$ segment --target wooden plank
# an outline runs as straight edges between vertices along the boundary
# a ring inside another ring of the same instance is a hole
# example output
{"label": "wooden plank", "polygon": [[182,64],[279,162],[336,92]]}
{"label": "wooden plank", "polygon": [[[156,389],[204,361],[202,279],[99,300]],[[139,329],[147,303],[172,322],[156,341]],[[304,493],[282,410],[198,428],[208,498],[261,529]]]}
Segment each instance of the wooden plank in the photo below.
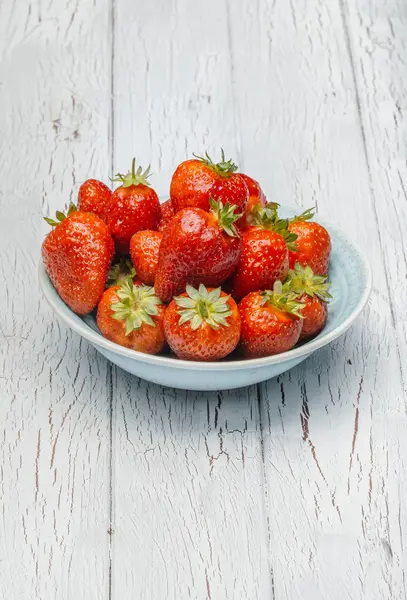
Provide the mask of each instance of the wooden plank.
{"label": "wooden plank", "polygon": [[[395,334],[397,351],[405,392],[407,377],[407,325],[403,299],[407,285],[407,255],[403,224],[407,222],[407,129],[405,119],[406,97],[407,87],[405,77],[407,58],[407,16],[405,3],[395,0],[383,4],[377,0],[370,2],[359,0],[355,3],[344,2],[343,13],[344,26],[348,36],[356,85],[366,158],[368,165],[374,212],[379,232],[379,241],[385,264],[385,280],[389,291],[392,323]],[[399,416],[397,427],[400,445],[395,465],[398,487],[398,494],[394,501],[394,510],[398,512],[402,548],[400,559],[403,565],[403,597],[407,597],[405,540],[407,536],[407,513],[404,502],[407,492],[405,446],[402,442],[406,439],[406,393],[399,396]]]}
{"label": "wooden plank", "polygon": [[390,292],[393,325],[397,333],[399,352],[405,383],[407,376],[407,324],[402,293],[398,293],[407,278],[407,253],[403,225],[407,220],[407,126],[403,118],[406,105],[407,82],[404,75],[407,61],[407,16],[405,3],[399,0],[386,2],[359,0],[354,3],[344,2],[343,17],[353,64],[366,158],[369,168],[369,176],[372,193],[372,207],[378,227],[380,247],[384,257],[386,282]]}
{"label": "wooden plank", "polygon": [[109,548],[109,460],[110,370],[105,360],[55,319],[40,294],[37,281],[37,268],[42,240],[47,228],[41,217],[62,207],[75,197],[79,183],[91,174],[106,177],[108,169],[109,72],[108,65],[109,2],[100,2],[96,10],[92,2],[53,1],[44,6],[40,3],[17,3],[5,0],[0,9],[0,104],[0,173],[2,184],[0,198],[0,269],[2,318],[0,328],[1,443],[0,510],[2,525],[0,540],[0,596],[4,598],[79,599],[108,598]]}
{"label": "wooden plank", "polygon": [[[308,0],[293,3],[257,1],[248,5],[242,2],[231,3],[236,92],[239,105],[242,149],[245,169],[265,182],[266,192],[276,201],[319,207],[319,212],[343,229],[367,251],[375,270],[374,289],[369,308],[348,334],[291,372],[261,387],[270,533],[276,598],[368,598],[405,598],[402,535],[400,529],[400,483],[405,477],[404,395],[385,272],[363,142],[354,78],[339,4]],[[257,125],[245,120],[245,115],[257,115]],[[397,231],[393,249],[403,244]]]}
{"label": "wooden plank", "polygon": [[270,597],[270,580],[268,563],[267,528],[264,518],[258,413],[254,389],[215,394],[185,392],[163,388],[128,377],[119,370],[116,379],[114,478],[115,496],[113,550],[113,599],[137,593],[144,598],[243,598]]}
{"label": "wooden plank", "polygon": [[[160,388],[117,371],[115,380],[114,437],[114,478],[113,597],[168,598],[241,598],[270,597],[271,591],[264,506],[258,399],[255,388],[221,394],[195,394]],[[226,4],[210,0],[204,11],[198,4],[183,0],[148,3],[116,0],[115,89],[115,168],[126,168],[133,154],[152,165],[154,186],[163,194],[167,192],[172,171],[180,161],[207,148],[218,152],[222,144],[229,155],[239,156],[239,143],[235,129]]]}

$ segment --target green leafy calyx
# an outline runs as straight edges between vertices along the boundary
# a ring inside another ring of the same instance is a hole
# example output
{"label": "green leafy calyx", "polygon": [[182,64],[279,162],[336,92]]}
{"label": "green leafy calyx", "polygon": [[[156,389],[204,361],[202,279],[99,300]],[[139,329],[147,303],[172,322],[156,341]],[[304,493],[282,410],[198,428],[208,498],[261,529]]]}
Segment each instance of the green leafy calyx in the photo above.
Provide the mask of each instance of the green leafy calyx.
{"label": "green leafy calyx", "polygon": [[328,290],[331,284],[327,281],[327,277],[315,275],[312,269],[308,266],[304,267],[297,261],[293,270],[289,270],[286,282],[289,283],[292,291],[300,296],[304,293],[312,297],[317,297],[327,303],[332,297]]}
{"label": "green leafy calyx", "polygon": [[223,177],[228,177],[238,170],[238,166],[230,159],[226,161],[224,151],[225,150],[221,149],[221,161],[217,163],[214,162],[209,155],[208,152],[205,152],[205,156],[203,157],[193,154],[193,156],[202,162],[219,175]]}
{"label": "green leafy calyx", "polygon": [[315,211],[315,207],[307,209],[304,212],[290,219],[289,218],[289,223],[295,223],[310,220],[314,217]]}
{"label": "green leafy calyx", "polygon": [[141,185],[149,186],[151,185],[148,179],[151,175],[150,164],[144,172],[140,165],[135,171],[135,158],[133,158],[131,171],[124,175],[120,173],[116,174],[116,176],[111,180],[114,182],[120,183],[124,188],[132,186],[136,186]]}
{"label": "green leafy calyx", "polygon": [[115,285],[120,285],[125,279],[129,278],[133,279],[136,274],[134,267],[130,259],[122,257],[118,261],[114,263],[109,270],[108,274],[108,278],[107,282],[106,287],[111,287]]}
{"label": "green leafy calyx", "polygon": [[233,315],[228,303],[230,296],[221,296],[221,287],[217,288],[209,292],[202,283],[197,290],[188,284],[186,287],[187,296],[174,297],[175,301],[180,308],[177,313],[180,315],[179,325],[189,322],[192,330],[197,330],[202,324],[206,323],[214,329],[219,329],[219,327],[230,327],[226,317]]}
{"label": "green leafy calyx", "polygon": [[261,292],[262,300],[260,305],[270,304],[282,311],[289,313],[303,319],[301,312],[305,305],[298,301],[298,294],[292,291],[289,283],[283,285],[280,281],[276,281],[273,286],[273,290],[268,290]]}
{"label": "green leafy calyx", "polygon": [[270,202],[266,206],[262,207],[261,205],[255,205],[249,218],[249,224],[253,226],[272,231],[281,235],[284,239],[289,250],[296,251],[297,248],[294,242],[297,238],[297,234],[289,231],[288,227],[289,223],[289,219],[280,219],[278,213],[278,204],[274,202]]}
{"label": "green leafy calyx", "polygon": [[56,218],[55,220],[51,218],[47,217],[44,217],[44,219],[47,223],[53,227],[57,226],[68,217],[76,211],[77,211],[77,207],[74,203],[70,202],[68,208],[66,215],[64,213],[60,211],[56,211]]}
{"label": "green leafy calyx", "polygon": [[231,205],[228,201],[224,206],[221,200],[217,201],[211,198],[209,199],[210,206],[210,212],[215,215],[220,225],[227,234],[232,237],[239,237],[239,234],[236,228],[235,223],[238,219],[242,217],[243,213],[236,214],[235,211],[237,207],[235,205]]}
{"label": "green leafy calyx", "polygon": [[116,293],[120,300],[111,304],[111,309],[113,312],[113,318],[117,320],[121,320],[125,321],[125,334],[128,335],[134,330],[139,329],[144,323],[155,327],[156,325],[152,317],[159,315],[157,306],[163,303],[156,295],[153,287],[144,285],[136,286],[130,278],[126,278],[122,283]]}

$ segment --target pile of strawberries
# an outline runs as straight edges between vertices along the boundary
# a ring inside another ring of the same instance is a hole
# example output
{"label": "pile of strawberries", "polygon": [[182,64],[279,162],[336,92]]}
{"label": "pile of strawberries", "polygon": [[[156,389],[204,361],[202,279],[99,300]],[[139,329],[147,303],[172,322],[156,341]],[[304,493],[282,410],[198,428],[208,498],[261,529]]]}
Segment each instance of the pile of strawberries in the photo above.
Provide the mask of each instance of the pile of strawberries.
{"label": "pile of strawberries", "polygon": [[77,314],[84,315],[96,309],[97,324],[103,336],[116,343],[145,353],[156,354],[170,348],[180,359],[210,361],[222,359],[237,349],[237,354],[249,358],[268,356],[289,350],[299,342],[316,336],[326,324],[329,297],[327,275],[331,246],[329,234],[322,226],[312,221],[313,213],[309,210],[290,219],[280,219],[277,203],[267,202],[258,182],[237,171],[237,166],[222,153],[221,161],[215,164],[207,154],[181,163],[172,176],[169,199],[161,205],[149,182],[150,170],[135,169],[135,160],[127,175],[119,174],[112,180],[120,185],[113,191],[100,181],[89,179],[80,186],[77,207],[71,203],[67,215],[57,211],[55,220],[45,218],[53,228],[42,244],[42,256],[46,269],[61,298]]}

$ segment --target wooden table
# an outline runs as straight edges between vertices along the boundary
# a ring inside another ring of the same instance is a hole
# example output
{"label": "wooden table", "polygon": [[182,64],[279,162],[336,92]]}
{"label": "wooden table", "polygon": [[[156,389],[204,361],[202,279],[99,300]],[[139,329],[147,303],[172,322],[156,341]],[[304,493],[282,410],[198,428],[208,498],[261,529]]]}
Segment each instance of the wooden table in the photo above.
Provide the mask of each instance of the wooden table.
{"label": "wooden table", "polygon": [[[406,189],[407,10],[405,0],[115,0],[2,0],[0,11],[0,277],[1,281],[0,412],[0,597],[9,600],[175,600],[192,599],[357,600],[406,599],[407,537],[406,298],[407,294]],[[220,145],[249,174],[260,180],[269,197],[282,203],[316,206],[320,215],[337,224],[367,252],[374,270],[374,288],[368,309],[348,333],[297,368],[258,387],[216,394],[187,393],[148,384],[115,368],[84,341],[56,320],[39,293],[36,277],[40,245],[47,228],[41,217],[75,200],[80,183],[90,176],[104,179],[129,166],[133,155],[154,170],[153,185],[166,195],[172,170],[193,152],[218,151]]]}

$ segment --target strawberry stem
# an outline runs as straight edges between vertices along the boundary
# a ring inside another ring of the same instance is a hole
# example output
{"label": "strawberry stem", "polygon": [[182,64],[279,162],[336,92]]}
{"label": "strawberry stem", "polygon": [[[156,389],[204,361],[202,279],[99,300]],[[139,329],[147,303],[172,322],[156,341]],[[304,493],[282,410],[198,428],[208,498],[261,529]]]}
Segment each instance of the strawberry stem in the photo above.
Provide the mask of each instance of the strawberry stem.
{"label": "strawberry stem", "polygon": [[204,157],[194,154],[192,155],[202,162],[219,175],[223,177],[230,177],[239,167],[230,159],[226,161],[224,151],[221,147],[221,162],[215,163],[206,151]]}
{"label": "strawberry stem", "polygon": [[51,226],[53,227],[57,226],[68,217],[77,210],[77,208],[75,204],[71,202],[70,201],[66,215],[62,212],[58,210],[56,212],[56,220],[53,219],[49,217],[43,217],[46,222]]}
{"label": "strawberry stem", "polygon": [[180,296],[173,298],[180,308],[178,312],[180,316],[179,325],[189,322],[192,330],[197,330],[202,324],[207,323],[212,329],[219,329],[219,327],[230,327],[227,318],[232,315],[228,302],[231,296],[221,296],[221,288],[219,287],[209,292],[203,284],[196,289],[190,285],[186,285],[186,292],[187,296]]}
{"label": "strawberry stem", "polygon": [[112,286],[119,285],[127,278],[133,279],[136,274],[133,264],[129,258],[121,257],[118,261],[113,264],[109,270],[108,275],[108,279],[106,285],[107,288]]}
{"label": "strawberry stem", "polygon": [[301,296],[302,294],[306,294],[311,297],[317,297],[327,303],[332,297],[328,290],[331,284],[327,281],[327,277],[323,276],[315,275],[310,266],[305,267],[297,261],[293,270],[289,270],[285,285],[289,284],[291,291]]}
{"label": "strawberry stem", "polygon": [[144,323],[154,327],[156,326],[152,317],[158,315],[158,311],[157,306],[163,303],[155,294],[154,287],[143,285],[134,285],[132,278],[126,278],[121,284],[115,295],[120,299],[110,305],[113,314],[113,319],[125,321],[125,336],[129,335],[132,331],[139,329]]}
{"label": "strawberry stem", "polygon": [[294,233],[289,231],[288,226],[290,221],[287,219],[280,219],[278,215],[278,204],[274,202],[270,202],[264,207],[259,205],[255,205],[249,218],[249,224],[253,226],[272,231],[281,235],[284,239],[289,250],[296,251],[297,247],[294,243],[298,236]]}
{"label": "strawberry stem", "polygon": [[221,200],[216,201],[212,198],[209,199],[210,207],[210,211],[217,219],[220,226],[229,236],[234,237],[239,237],[239,234],[236,228],[235,223],[244,213],[240,213],[236,214],[235,211],[237,207],[235,205],[231,205],[228,201],[224,206]]}
{"label": "strawberry stem", "polygon": [[284,312],[286,312],[296,316],[302,319],[303,317],[300,311],[306,306],[302,303],[298,302],[298,295],[294,292],[290,291],[290,286],[288,285],[283,286],[282,282],[278,280],[274,283],[273,290],[268,290],[261,292],[262,299],[261,306],[267,303],[275,307]]}
{"label": "strawberry stem", "polygon": [[310,220],[314,217],[315,211],[315,207],[314,207],[307,209],[302,213],[299,215],[294,216],[293,218],[289,219],[289,223],[295,223]]}
{"label": "strawberry stem", "polygon": [[148,179],[151,175],[150,164],[144,172],[141,166],[138,167],[136,172],[135,165],[136,167],[136,159],[133,157],[132,162],[131,170],[126,174],[117,173],[113,179],[112,177],[112,182],[121,183],[122,187],[126,188],[126,187],[142,185],[151,186],[151,185]]}

